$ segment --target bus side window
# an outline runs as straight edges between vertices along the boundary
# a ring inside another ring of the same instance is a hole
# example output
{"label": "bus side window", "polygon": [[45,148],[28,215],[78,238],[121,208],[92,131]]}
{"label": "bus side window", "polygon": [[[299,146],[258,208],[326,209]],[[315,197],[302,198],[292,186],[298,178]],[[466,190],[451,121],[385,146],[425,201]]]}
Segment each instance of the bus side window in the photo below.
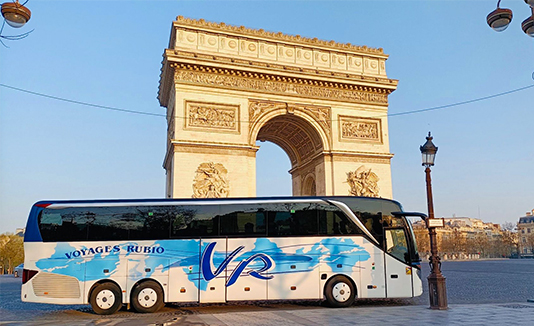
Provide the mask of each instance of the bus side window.
{"label": "bus side window", "polygon": [[379,212],[375,214],[367,212],[356,212],[357,216],[371,234],[378,242],[382,246],[384,241],[383,230],[384,226],[383,225],[382,213]]}
{"label": "bus side window", "polygon": [[234,236],[238,237],[243,236],[255,236],[257,237],[266,236],[265,215],[262,209],[255,205],[225,205],[221,207],[221,214],[220,218],[221,224],[221,236]]}
{"label": "bus side window", "polygon": [[297,210],[292,214],[291,227],[291,235],[318,235],[318,213],[317,209],[308,209],[307,207],[303,209]]}
{"label": "bus side window", "polygon": [[267,207],[268,213],[268,228],[267,232],[269,237],[298,236],[318,235],[318,214],[317,205],[313,203],[284,203],[282,204],[272,204]]}
{"label": "bus side window", "polygon": [[386,241],[385,245],[386,252],[397,258],[402,261],[408,263],[409,261],[409,255],[407,242],[404,230],[399,228],[400,229],[386,229],[385,231]]}
{"label": "bus side window", "polygon": [[171,238],[186,238],[211,237],[215,237],[219,236],[219,205],[192,205],[188,206],[182,206],[175,208],[172,212],[173,218],[171,218]]}
{"label": "bus side window", "polygon": [[363,234],[363,232],[349,219],[340,211],[324,210],[319,210],[319,216],[320,234],[327,235],[350,235]]}

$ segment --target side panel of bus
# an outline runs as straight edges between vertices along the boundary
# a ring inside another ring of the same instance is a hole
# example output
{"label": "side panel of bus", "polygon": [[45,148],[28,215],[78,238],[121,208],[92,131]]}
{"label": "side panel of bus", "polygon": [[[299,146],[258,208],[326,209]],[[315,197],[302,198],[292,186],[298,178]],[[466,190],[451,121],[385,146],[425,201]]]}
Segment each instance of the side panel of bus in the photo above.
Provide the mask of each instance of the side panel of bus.
{"label": "side panel of bus", "polygon": [[200,298],[198,302],[205,303],[210,303],[225,302],[227,293],[226,284],[225,286],[227,272],[224,266],[227,261],[227,239],[201,239],[201,247],[199,248],[200,256],[200,262],[199,293]]}
{"label": "side panel of bus", "polygon": [[279,238],[263,239],[265,244],[262,252],[272,258],[274,262],[274,266],[268,271],[269,278],[268,283],[268,299],[317,299],[322,297],[320,286],[320,281],[319,272],[321,264],[321,252],[324,256],[328,253],[322,253],[319,247],[322,239],[314,237],[305,237],[301,238]]}
{"label": "side panel of bus", "polygon": [[360,260],[359,264],[361,279],[360,285],[357,290],[358,298],[384,298],[386,291],[384,268],[384,252],[368,241],[362,238],[365,247],[368,251],[371,259],[363,260],[365,259]]}
{"label": "side panel of bus", "polygon": [[160,241],[164,244],[166,256],[170,259],[168,267],[169,273],[169,280],[167,292],[167,302],[197,302],[199,298],[200,266],[200,240],[192,239],[186,239],[182,240],[172,240]]}
{"label": "side panel of bus", "polygon": [[[57,304],[84,304],[88,301],[84,297],[85,289],[85,284],[83,281],[85,273],[85,261],[81,256],[81,252],[78,253],[74,248],[65,243],[59,244],[51,244],[35,242],[24,243],[25,257],[25,270],[40,271],[22,286],[21,293],[21,300],[27,302],[35,302]],[[45,259],[37,259],[43,257],[50,257]]]}
{"label": "side panel of bus", "polygon": [[[266,238],[229,238],[227,255],[229,260],[227,271],[226,283],[227,287],[227,301],[244,300],[267,300],[267,278],[262,271],[271,262],[266,262],[262,258],[267,248],[262,243]],[[229,259],[235,254],[235,258]]]}

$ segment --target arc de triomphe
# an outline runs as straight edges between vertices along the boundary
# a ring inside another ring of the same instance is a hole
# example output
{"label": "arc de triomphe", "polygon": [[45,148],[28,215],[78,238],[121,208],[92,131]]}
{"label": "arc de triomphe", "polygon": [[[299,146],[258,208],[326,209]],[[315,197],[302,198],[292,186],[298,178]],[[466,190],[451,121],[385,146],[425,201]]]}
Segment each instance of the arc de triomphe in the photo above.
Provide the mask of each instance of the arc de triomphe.
{"label": "arc de triomphe", "polygon": [[172,25],[169,48],[165,50],[158,96],[161,105],[167,108],[168,139],[164,165],[167,175],[166,196],[174,198],[207,197],[256,197],[256,141],[270,141],[280,146],[290,157],[293,195],[358,195],[391,198],[392,194],[388,129],[388,95],[396,89],[397,81],[387,78],[385,64],[387,57],[383,50],[263,31],[179,17]]}

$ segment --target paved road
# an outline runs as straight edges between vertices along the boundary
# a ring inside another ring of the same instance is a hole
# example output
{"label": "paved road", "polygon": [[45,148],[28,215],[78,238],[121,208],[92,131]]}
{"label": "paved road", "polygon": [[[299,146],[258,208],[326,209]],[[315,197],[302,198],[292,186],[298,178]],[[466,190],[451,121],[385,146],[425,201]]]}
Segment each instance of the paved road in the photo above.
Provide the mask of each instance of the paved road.
{"label": "paved road", "polygon": [[[534,325],[534,303],[527,303],[527,298],[534,298],[534,260],[524,261],[516,261],[444,262],[443,268],[447,281],[450,310],[444,311],[433,311],[427,308],[428,294],[424,293],[422,297],[404,300],[360,300],[355,306],[344,309],[325,308],[315,301],[301,302],[263,302],[251,304],[192,305],[186,306],[169,305],[156,314],[139,314],[127,311],[121,311],[111,316],[99,316],[94,314],[89,306],[68,306],[22,303],[20,299],[20,278],[15,279],[10,275],[0,276],[0,325],[125,325],[129,326],[146,325],[245,325],[249,326],[262,325],[329,325],[333,324],[352,325],[421,325],[436,321],[440,325]],[[428,275],[428,268],[424,265],[423,275]]]}
{"label": "paved road", "polygon": [[[461,261],[444,261],[442,264],[442,270],[446,280],[448,299],[449,304],[466,304],[524,302],[528,299],[534,299],[534,259],[505,259],[503,260]],[[420,297],[415,300],[415,304],[429,305],[426,278],[429,274],[429,268],[427,263],[422,265],[422,271],[425,293]]]}

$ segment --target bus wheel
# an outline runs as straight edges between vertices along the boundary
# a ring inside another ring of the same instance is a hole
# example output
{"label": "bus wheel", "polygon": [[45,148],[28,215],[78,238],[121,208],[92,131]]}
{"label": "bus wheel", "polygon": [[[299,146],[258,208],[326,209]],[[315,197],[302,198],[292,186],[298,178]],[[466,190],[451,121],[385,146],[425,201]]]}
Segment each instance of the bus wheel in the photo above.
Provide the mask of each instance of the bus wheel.
{"label": "bus wheel", "polygon": [[338,275],[329,280],[325,287],[325,293],[326,299],[329,305],[333,307],[347,307],[353,304],[356,296],[356,292],[354,287],[351,281],[347,277]]}
{"label": "bus wheel", "polygon": [[131,297],[131,304],[136,311],[142,313],[152,313],[158,311],[164,305],[163,298],[163,291],[159,285],[159,284],[153,281],[145,281],[137,285],[136,285],[132,292]]}
{"label": "bus wheel", "polygon": [[122,294],[119,287],[116,284],[109,282],[99,284],[95,287],[91,293],[89,300],[90,303],[94,312],[100,315],[110,315],[114,313],[120,309],[122,305]]}

